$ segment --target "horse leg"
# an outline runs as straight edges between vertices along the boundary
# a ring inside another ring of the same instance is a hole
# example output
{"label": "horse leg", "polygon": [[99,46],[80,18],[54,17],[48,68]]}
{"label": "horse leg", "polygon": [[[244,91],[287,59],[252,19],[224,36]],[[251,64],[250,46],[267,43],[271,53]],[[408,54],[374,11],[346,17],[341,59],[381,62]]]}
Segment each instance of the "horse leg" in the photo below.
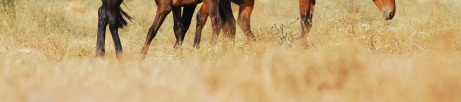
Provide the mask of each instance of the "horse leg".
{"label": "horse leg", "polygon": [[163,3],[157,2],[158,7],[155,19],[147,34],[145,43],[143,48],[141,52],[141,53],[144,57],[146,55],[153,38],[155,37],[160,27],[164,21],[166,17],[171,11],[172,9],[171,4],[165,3]]}
{"label": "horse leg", "polygon": [[227,23],[226,19],[227,21],[226,16],[227,15],[225,15],[221,5],[221,3],[219,7],[218,6],[219,12],[219,14],[221,18],[220,17],[222,24],[223,22],[222,28],[221,29],[223,34],[225,38],[228,38],[229,29],[227,27],[226,21]]}
{"label": "horse leg", "polygon": [[[206,4],[203,4],[201,8],[197,14],[197,18],[196,32],[193,46],[196,48],[199,48],[199,44],[201,39],[202,30],[204,26],[206,23],[208,16],[208,8]],[[230,7],[230,3],[229,1],[228,6],[230,8],[226,8],[229,10],[223,10],[220,5],[220,7],[219,7],[221,19],[224,19],[220,21],[226,21],[226,16],[229,16],[230,19],[229,19],[231,23],[221,22],[227,25],[224,26],[226,27],[222,27],[223,32],[228,35],[229,32],[231,36],[232,35],[235,35],[235,19],[232,14],[232,11]],[[233,25],[234,26],[229,26],[229,25]],[[230,38],[233,39],[233,36]],[[219,4],[222,5],[224,4]]]}
{"label": "horse leg", "polygon": [[121,44],[121,43],[118,32],[118,28],[116,25],[114,28],[114,25],[109,25],[110,30],[112,35],[113,40],[116,51],[116,53],[117,57],[121,57],[120,56],[123,52],[123,50]]}
{"label": "horse leg", "polygon": [[182,33],[182,37],[181,41],[184,41],[185,36],[190,26],[191,22],[196,6],[197,5],[188,5],[190,6],[185,6],[183,10],[184,10],[181,18],[181,21],[184,27],[184,29]]}
{"label": "horse leg", "polygon": [[197,11],[197,16],[196,18],[197,22],[196,27],[196,31],[195,35],[194,42],[193,46],[196,48],[199,48],[199,42],[200,44],[202,30],[204,26],[206,23],[208,16],[208,9],[206,5],[202,5],[202,6],[198,12]]}
{"label": "horse leg", "polygon": [[240,5],[239,15],[238,19],[238,23],[241,29],[242,29],[249,40],[255,40],[255,37],[251,30],[250,23],[251,15],[254,5],[254,0],[247,0],[246,2]]}
{"label": "horse leg", "polygon": [[96,56],[104,56],[105,52],[105,37],[106,29],[108,22],[108,18],[106,14],[107,11],[105,7],[103,6],[101,6],[98,11],[99,11],[98,14],[98,30],[97,37],[96,52]]}
{"label": "horse leg", "polygon": [[114,44],[114,45],[116,52],[117,58],[118,56],[119,58],[123,51],[120,40],[118,32],[118,28],[121,28],[123,26],[122,23],[120,23],[121,16],[119,8],[111,7],[109,7],[108,18],[109,18],[109,22],[108,22],[112,37]]}
{"label": "horse leg", "polygon": [[301,34],[301,39],[305,39],[307,34],[309,33],[312,27],[312,13],[314,5],[312,4],[315,4],[315,0],[299,0],[300,13],[301,17],[301,21],[300,21],[302,29]]}
{"label": "horse leg", "polygon": [[181,7],[173,7],[173,11],[174,25],[174,30],[176,41],[175,45],[174,46],[175,49],[179,48],[182,44],[181,38],[182,40],[183,38],[182,33],[184,29],[184,25],[183,27],[181,20],[180,22],[181,18]]}
{"label": "horse leg", "polygon": [[220,31],[222,27],[223,22],[221,22],[221,18],[219,14],[219,0],[204,0],[204,4],[209,6],[208,7],[210,8],[208,13],[209,13],[210,18],[212,22],[212,24],[213,34],[211,40],[211,44],[214,45],[216,44],[217,37],[219,36]]}
{"label": "horse leg", "polygon": [[235,40],[236,26],[235,27],[236,23],[235,18],[234,18],[231,6],[231,2],[229,1],[222,1],[219,8],[220,8],[220,13],[222,19],[224,19],[220,21],[223,21],[225,23],[223,28],[224,36],[226,36],[226,38],[228,38],[233,41]]}

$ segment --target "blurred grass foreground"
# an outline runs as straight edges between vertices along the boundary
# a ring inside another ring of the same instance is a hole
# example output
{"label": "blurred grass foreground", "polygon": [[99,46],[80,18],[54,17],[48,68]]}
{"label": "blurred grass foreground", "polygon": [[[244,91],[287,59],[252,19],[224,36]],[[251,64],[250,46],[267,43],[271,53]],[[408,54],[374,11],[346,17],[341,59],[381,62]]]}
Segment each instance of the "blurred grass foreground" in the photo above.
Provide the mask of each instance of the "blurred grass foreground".
{"label": "blurred grass foreground", "polygon": [[[109,31],[106,38],[106,57],[96,58],[95,53],[97,26],[97,10],[102,2],[98,0],[2,0],[0,8],[0,102],[112,102],[116,101],[128,102],[151,101],[164,102],[303,102],[307,101],[322,102],[461,102],[461,41],[460,18],[461,0],[397,0],[397,13],[393,20],[385,21],[380,18],[380,12],[371,0],[317,0],[313,28],[306,41],[293,40],[300,36],[299,9],[297,0],[256,0],[251,23],[257,41],[248,42],[243,33],[238,27],[235,42],[230,42],[220,37],[216,46],[210,46],[211,28],[209,22],[204,28],[202,45],[199,50],[192,47],[195,30],[195,18],[181,49],[174,49],[173,21],[172,14],[168,16],[153,42],[146,59],[141,60],[140,52],[148,30],[155,17],[156,8],[154,0],[124,0],[126,11],[135,18],[126,28],[120,29],[120,36],[125,53],[121,59],[117,59]],[[233,5],[234,16],[238,14],[238,5]]]}

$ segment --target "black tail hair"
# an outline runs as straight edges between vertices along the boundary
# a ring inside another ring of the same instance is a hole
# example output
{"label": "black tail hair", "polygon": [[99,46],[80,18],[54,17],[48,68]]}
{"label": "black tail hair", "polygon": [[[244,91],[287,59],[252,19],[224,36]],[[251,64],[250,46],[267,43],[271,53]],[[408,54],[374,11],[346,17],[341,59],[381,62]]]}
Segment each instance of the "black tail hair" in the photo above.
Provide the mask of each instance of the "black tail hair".
{"label": "black tail hair", "polygon": [[[115,15],[116,17],[115,16],[116,21],[113,23],[115,23],[114,25],[118,28],[122,28],[128,24],[126,20],[127,19],[131,21],[132,17],[127,14],[121,7],[119,4],[118,7],[109,7],[108,1],[106,0],[102,0],[103,4],[102,6],[107,10],[105,11],[109,11],[109,8],[116,8],[115,10],[111,10],[116,12],[110,12],[111,13],[116,13],[114,14],[107,14],[108,16]],[[109,13],[109,12],[105,12],[108,13]]]}
{"label": "black tail hair", "polygon": [[245,0],[232,0],[230,1],[238,5],[245,3]]}
{"label": "black tail hair", "polygon": [[132,19],[132,17],[127,14],[120,6],[118,10],[119,11],[117,15],[120,22],[119,23],[117,26],[120,28],[122,28],[128,24],[126,20],[125,19],[125,18],[131,21]]}

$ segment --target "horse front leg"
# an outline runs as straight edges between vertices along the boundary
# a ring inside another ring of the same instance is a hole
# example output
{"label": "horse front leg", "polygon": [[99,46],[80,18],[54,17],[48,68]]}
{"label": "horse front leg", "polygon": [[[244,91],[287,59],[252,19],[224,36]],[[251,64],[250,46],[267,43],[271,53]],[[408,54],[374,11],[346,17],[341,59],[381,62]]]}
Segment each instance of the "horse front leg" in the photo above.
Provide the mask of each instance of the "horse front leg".
{"label": "horse front leg", "polygon": [[204,26],[206,23],[208,16],[208,10],[207,5],[202,5],[201,9],[197,12],[196,21],[197,19],[196,29],[195,37],[194,39],[194,43],[193,45],[196,49],[197,48],[201,47],[199,46],[201,39],[202,30]]}
{"label": "horse front leg", "polygon": [[207,5],[208,5],[209,9],[209,16],[212,22],[213,36],[212,34],[211,43],[213,45],[217,44],[216,43],[216,41],[219,35],[220,31],[222,27],[223,22],[221,22],[221,18],[219,14],[219,0],[204,0],[204,4]]}

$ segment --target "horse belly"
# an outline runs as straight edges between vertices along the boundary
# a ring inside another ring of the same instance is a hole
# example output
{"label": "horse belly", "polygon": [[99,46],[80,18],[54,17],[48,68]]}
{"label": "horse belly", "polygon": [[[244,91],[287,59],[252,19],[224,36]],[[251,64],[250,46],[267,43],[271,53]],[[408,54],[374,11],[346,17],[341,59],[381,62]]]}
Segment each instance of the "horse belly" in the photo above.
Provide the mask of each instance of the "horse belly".
{"label": "horse belly", "polygon": [[181,6],[195,4],[202,2],[202,0],[172,0],[173,5],[176,6]]}

